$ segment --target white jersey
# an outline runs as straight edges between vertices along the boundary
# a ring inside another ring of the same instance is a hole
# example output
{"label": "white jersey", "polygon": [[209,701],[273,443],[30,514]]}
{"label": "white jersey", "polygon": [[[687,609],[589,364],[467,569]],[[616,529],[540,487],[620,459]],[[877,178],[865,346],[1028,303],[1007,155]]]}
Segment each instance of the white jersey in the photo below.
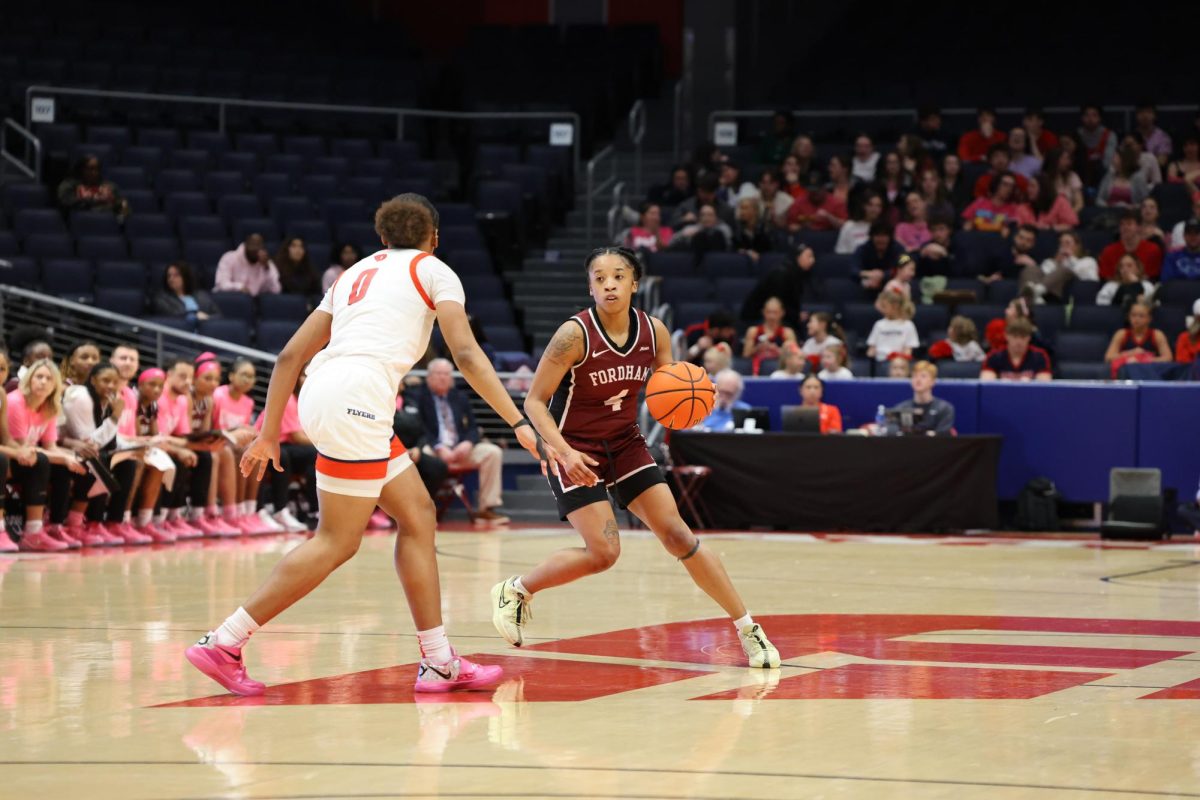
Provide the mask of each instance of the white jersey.
{"label": "white jersey", "polygon": [[437,302],[452,301],[465,305],[465,294],[458,276],[436,256],[413,249],[387,249],[368,256],[343,273],[326,293],[317,310],[332,314],[332,329],[329,344],[312,361],[307,374],[312,375],[325,364],[340,358],[367,359],[378,363],[390,376],[394,398],[402,379],[428,348]]}

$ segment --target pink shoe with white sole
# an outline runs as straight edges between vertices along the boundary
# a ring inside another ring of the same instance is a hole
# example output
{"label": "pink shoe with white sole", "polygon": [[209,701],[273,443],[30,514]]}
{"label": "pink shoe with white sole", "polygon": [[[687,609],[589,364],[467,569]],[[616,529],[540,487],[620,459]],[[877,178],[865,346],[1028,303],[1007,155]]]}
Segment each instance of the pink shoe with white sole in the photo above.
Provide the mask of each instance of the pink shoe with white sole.
{"label": "pink shoe with white sole", "polygon": [[247,675],[242,658],[240,648],[228,648],[216,644],[214,632],[209,632],[196,643],[185,651],[185,656],[192,665],[231,693],[243,696],[255,696],[263,694],[266,685],[252,679]]}
{"label": "pink shoe with white sole", "polygon": [[423,658],[419,665],[417,678],[414,687],[414,692],[439,693],[485,688],[498,682],[503,675],[503,668],[498,666],[479,665],[455,654],[452,660],[446,664],[434,664]]}

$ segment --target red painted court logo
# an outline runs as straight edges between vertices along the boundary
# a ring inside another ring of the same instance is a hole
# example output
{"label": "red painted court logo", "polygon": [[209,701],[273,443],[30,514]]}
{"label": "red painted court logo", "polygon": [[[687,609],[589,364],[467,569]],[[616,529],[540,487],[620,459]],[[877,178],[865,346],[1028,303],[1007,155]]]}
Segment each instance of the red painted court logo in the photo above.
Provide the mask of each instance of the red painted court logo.
{"label": "red painted court logo", "polygon": [[[1200,622],[1042,617],[814,614],[765,616],[758,619],[780,651],[783,668],[773,672],[759,696],[772,700],[833,699],[1029,699],[1111,678],[1121,673],[1193,654],[1189,640],[1200,638]],[[504,666],[507,680],[495,692],[519,680],[524,702],[556,702],[589,700],[710,675],[712,670],[660,666],[663,662],[718,666],[744,666],[744,657],[733,628],[726,620],[707,620],[628,629],[534,645],[524,651],[620,658],[622,664],[520,655],[483,655],[470,657]],[[270,687],[262,697],[247,698],[222,695],[168,704],[163,707],[412,703],[415,663]],[[1140,699],[1200,699],[1200,679],[1148,692]],[[440,702],[491,702],[490,691],[439,697]],[[1180,647],[1168,650],[1137,646],[1142,639],[1167,640],[1180,639]],[[691,697],[695,700],[734,700],[738,690]],[[645,666],[629,665],[629,658],[645,661]]]}

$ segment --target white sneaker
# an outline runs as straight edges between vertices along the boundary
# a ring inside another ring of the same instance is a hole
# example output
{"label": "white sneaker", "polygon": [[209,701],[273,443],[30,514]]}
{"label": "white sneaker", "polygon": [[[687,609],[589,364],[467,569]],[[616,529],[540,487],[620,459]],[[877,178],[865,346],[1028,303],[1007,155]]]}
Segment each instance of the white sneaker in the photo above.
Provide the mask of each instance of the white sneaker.
{"label": "white sneaker", "polygon": [[286,527],[275,519],[268,510],[262,509],[257,513],[257,518],[265,528],[269,529],[273,533],[282,533],[287,531]]}
{"label": "white sneaker", "polygon": [[492,587],[491,594],[494,626],[503,638],[512,645],[519,647],[523,644],[522,626],[533,619],[529,605],[529,598],[517,591],[513,586],[514,578],[510,578]]}
{"label": "white sneaker", "polygon": [[749,666],[753,668],[770,669],[778,668],[780,664],[780,657],[777,649],[767,638],[761,627],[756,623],[742,628],[739,634],[743,650],[748,659]]}
{"label": "white sneaker", "polygon": [[285,509],[273,515],[273,520],[284,528],[287,532],[292,533],[307,532],[307,526],[302,523],[291,513],[289,509]]}

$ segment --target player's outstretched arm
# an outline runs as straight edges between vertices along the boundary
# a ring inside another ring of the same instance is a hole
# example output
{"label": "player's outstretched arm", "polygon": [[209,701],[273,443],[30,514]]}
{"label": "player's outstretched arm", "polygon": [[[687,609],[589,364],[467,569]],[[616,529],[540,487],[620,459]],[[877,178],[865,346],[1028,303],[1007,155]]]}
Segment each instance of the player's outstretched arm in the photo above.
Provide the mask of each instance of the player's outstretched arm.
{"label": "player's outstretched arm", "polygon": [[[524,418],[498,377],[490,361],[479,346],[471,330],[468,318],[463,305],[454,301],[443,301],[436,304],[437,319],[445,341],[449,347],[456,365],[474,391],[512,427],[521,422]],[[536,434],[526,426],[514,427],[520,445],[545,464],[546,459],[538,451]],[[547,453],[553,470],[554,453]]]}
{"label": "player's outstretched arm", "polygon": [[568,371],[584,358],[584,347],[583,332],[577,321],[567,321],[557,331],[539,361],[533,381],[524,403],[524,409],[531,422],[545,441],[559,454],[563,468],[574,483],[589,486],[594,485],[597,480],[596,475],[586,466],[598,464],[595,460],[572,449],[562,436],[548,408],[549,402]]}
{"label": "player's outstretched arm", "polygon": [[276,471],[283,471],[279,461],[279,432],[282,415],[289,397],[292,393],[301,370],[330,340],[333,315],[319,310],[311,313],[306,320],[288,342],[278,356],[270,378],[265,406],[262,414],[264,418],[262,429],[255,440],[248,446],[241,460],[241,472],[246,478],[255,472],[261,481],[269,463],[274,461]]}

